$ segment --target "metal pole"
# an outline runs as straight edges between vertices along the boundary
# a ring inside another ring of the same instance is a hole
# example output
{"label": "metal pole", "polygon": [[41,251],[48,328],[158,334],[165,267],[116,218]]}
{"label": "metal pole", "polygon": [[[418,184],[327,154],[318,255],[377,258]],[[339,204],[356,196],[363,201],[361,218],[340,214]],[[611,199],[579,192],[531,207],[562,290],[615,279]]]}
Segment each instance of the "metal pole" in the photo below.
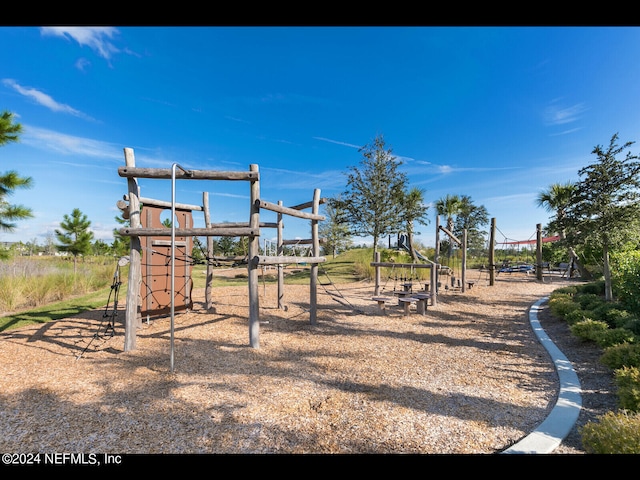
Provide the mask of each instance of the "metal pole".
{"label": "metal pole", "polygon": [[175,179],[176,167],[180,168],[185,174],[190,175],[190,171],[188,171],[175,162],[172,166],[171,189],[171,264],[170,268],[171,272],[171,303],[170,346],[170,364],[171,372],[174,373],[174,328],[175,306],[175,222],[176,217],[175,214]]}

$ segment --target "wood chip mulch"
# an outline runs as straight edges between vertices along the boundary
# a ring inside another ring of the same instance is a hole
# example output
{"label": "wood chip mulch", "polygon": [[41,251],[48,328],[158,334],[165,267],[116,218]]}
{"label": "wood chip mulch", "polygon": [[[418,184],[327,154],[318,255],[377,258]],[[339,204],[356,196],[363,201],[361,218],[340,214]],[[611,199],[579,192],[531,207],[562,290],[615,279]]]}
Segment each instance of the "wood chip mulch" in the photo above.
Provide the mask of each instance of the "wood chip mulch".
{"label": "wood chip mulch", "polygon": [[[214,288],[214,309],[204,309],[204,291],[194,291],[194,310],[174,315],[174,372],[170,367],[170,317],[152,318],[138,330],[136,350],[124,352],[124,299],[115,318],[113,337],[107,329],[106,308],[49,323],[10,330],[0,334],[2,373],[0,380],[0,452],[81,452],[85,453],[178,454],[332,453],[495,454],[520,440],[542,422],[555,403],[558,387],[556,371],[545,349],[539,344],[529,324],[528,309],[536,300],[575,280],[547,276],[544,283],[522,273],[499,275],[490,287],[486,274],[470,270],[466,277],[477,282],[465,293],[441,290],[436,307],[429,306],[424,316],[414,312],[405,317],[388,284],[380,293],[389,296],[386,316],[379,313],[371,282],[319,286],[316,326],[309,323],[309,286],[285,285],[283,310],[277,308],[277,285],[260,285],[260,348],[249,346],[247,286]],[[603,369],[594,397],[613,398],[610,378]],[[576,433],[559,448],[559,453],[584,453]],[[597,406],[581,417],[582,423],[601,411]]]}

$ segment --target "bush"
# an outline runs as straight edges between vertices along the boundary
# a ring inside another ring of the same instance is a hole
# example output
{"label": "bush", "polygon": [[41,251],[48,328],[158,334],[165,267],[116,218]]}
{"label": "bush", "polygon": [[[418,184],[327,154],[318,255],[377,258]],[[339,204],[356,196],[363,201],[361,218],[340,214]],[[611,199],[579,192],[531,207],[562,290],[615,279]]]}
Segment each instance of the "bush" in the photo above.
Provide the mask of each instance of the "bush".
{"label": "bush", "polygon": [[623,328],[625,328],[629,330],[635,334],[640,336],[640,319],[635,317],[631,317],[623,326]]}
{"label": "bush", "polygon": [[623,328],[608,328],[607,330],[594,334],[594,340],[601,348],[605,349],[612,346],[627,343],[636,343],[637,339],[634,333],[627,329]]}
{"label": "bush", "polygon": [[570,312],[565,315],[564,319],[570,327],[571,326],[583,321],[588,320],[588,319],[593,320],[592,316],[592,312],[579,309]]}
{"label": "bush", "polygon": [[560,318],[564,319],[567,314],[575,310],[580,309],[580,305],[573,301],[572,297],[568,295],[557,295],[551,297],[548,303],[552,314]]}
{"label": "bush", "polygon": [[574,299],[580,306],[583,310],[592,310],[603,305],[604,299],[598,295],[591,293],[582,293],[575,296]]}
{"label": "bush", "polygon": [[640,411],[640,368],[634,367],[624,367],[617,370],[614,373],[615,382],[618,388],[618,397],[621,408],[631,411],[636,412]]}
{"label": "bush", "polygon": [[640,453],[640,414],[623,411],[618,413],[610,412],[598,418],[598,422],[589,422],[583,426],[580,430],[583,445],[588,453],[601,454],[636,454]]}
{"label": "bush", "polygon": [[621,344],[606,348],[600,359],[601,363],[607,366],[613,370],[619,369],[625,367],[640,367],[640,343],[633,343],[631,344]]}
{"label": "bush", "polygon": [[578,287],[578,294],[590,294],[599,296],[603,296],[605,292],[605,284],[604,280],[598,280],[598,281],[587,283]]}
{"label": "bush", "polygon": [[565,295],[571,297],[578,293],[578,287],[576,286],[565,286],[567,287],[563,287],[556,289],[551,295],[551,299],[555,296],[561,295]]}
{"label": "bush", "polygon": [[594,310],[597,319],[602,320],[608,323],[610,327],[615,328],[623,327],[628,321],[634,317],[630,312],[621,308],[614,303],[606,303]]}
{"label": "bush", "polygon": [[605,322],[587,319],[570,326],[571,333],[582,340],[596,342],[598,337],[610,328],[608,326]]}

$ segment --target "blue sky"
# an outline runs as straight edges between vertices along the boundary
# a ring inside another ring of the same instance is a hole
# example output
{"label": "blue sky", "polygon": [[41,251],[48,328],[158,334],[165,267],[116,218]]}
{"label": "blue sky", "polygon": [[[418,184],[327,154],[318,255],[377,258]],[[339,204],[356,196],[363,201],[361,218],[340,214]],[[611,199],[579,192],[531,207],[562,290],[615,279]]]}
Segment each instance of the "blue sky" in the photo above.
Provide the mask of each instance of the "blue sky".
{"label": "blue sky", "polygon": [[[174,162],[189,169],[248,171],[250,163],[260,166],[261,199],[290,206],[310,201],[316,188],[327,198],[345,191],[347,168],[361,164],[359,149],[380,134],[399,159],[412,187],[423,188],[431,224],[417,227],[419,242],[432,247],[435,235],[435,201],[448,194],[469,195],[476,205],[484,205],[498,227],[497,241],[534,239],[536,223],[547,224],[549,213],[535,205],[536,195],[550,185],[578,179],[577,170],[597,160],[591,152],[596,145],[607,145],[612,135],[619,132],[621,143],[640,138],[640,28],[632,27],[116,27],[49,28],[0,26],[0,109],[15,113],[24,130],[20,142],[0,147],[0,171],[14,169],[33,178],[34,188],[16,192],[9,201],[31,207],[35,218],[20,222],[14,233],[0,232],[0,241],[44,241],[76,207],[89,217],[96,238],[111,242],[118,202],[127,192],[127,181],[116,172],[124,163],[123,148],[133,148],[138,167],[170,168]],[[201,205],[203,192],[208,191],[213,222],[249,221],[249,183],[181,180],[176,183],[176,202]],[[141,196],[171,201],[171,180],[140,179]],[[286,219],[284,238],[310,238],[309,220]],[[195,227],[205,226],[201,213],[194,211]],[[263,238],[275,239],[275,230],[262,229]],[[260,219],[273,222],[276,216],[264,211]],[[357,244],[369,239],[354,238]]]}

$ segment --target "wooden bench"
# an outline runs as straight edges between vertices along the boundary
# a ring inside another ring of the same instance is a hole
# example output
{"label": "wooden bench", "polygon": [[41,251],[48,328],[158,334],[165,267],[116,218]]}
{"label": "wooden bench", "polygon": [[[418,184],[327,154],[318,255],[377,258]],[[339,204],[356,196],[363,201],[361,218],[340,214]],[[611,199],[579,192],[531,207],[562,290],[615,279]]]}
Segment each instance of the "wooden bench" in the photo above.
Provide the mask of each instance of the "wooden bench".
{"label": "wooden bench", "polygon": [[426,313],[428,300],[431,298],[431,295],[427,293],[417,293],[412,296],[417,299],[416,305],[416,309],[418,314],[425,315]]}
{"label": "wooden bench", "polygon": [[410,315],[410,309],[411,303],[419,302],[418,301],[418,299],[413,297],[401,297],[400,299],[399,297],[399,302],[403,307],[404,316],[406,316]]}
{"label": "wooden bench", "polygon": [[389,297],[377,296],[379,297],[373,297],[372,300],[377,302],[379,311],[386,315],[386,301],[389,300]]}
{"label": "wooden bench", "polygon": [[401,304],[400,300],[403,298],[409,297],[413,294],[409,291],[395,291],[392,293],[398,297],[398,305],[402,305]]}

